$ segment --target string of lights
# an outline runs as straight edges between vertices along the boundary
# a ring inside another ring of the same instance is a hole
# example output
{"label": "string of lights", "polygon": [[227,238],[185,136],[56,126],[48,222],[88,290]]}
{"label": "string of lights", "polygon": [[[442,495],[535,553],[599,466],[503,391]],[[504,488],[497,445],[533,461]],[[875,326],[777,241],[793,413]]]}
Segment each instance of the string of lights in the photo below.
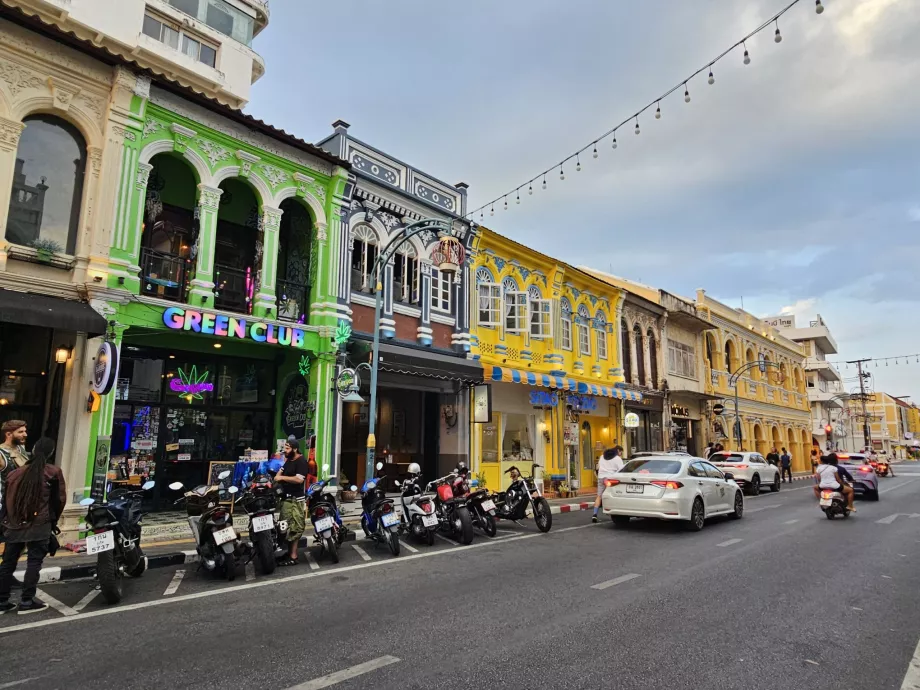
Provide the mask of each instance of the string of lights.
{"label": "string of lights", "polygon": [[[685,103],[691,103],[689,84],[695,78],[708,70],[707,83],[712,86],[715,82],[714,66],[730,53],[739,47],[743,48],[743,62],[746,66],[752,61],[746,42],[771,25],[775,26],[774,43],[780,43],[783,39],[779,26],[779,19],[802,0],[792,0],[789,4],[714,58],[618,124],[592,140],[587,144],[555,164],[509,191],[478,207],[468,213],[467,217],[472,220],[477,214],[483,220],[486,209],[494,216],[495,204],[503,204],[504,210],[508,210],[510,196],[516,204],[521,204],[521,193],[524,189],[527,195],[533,195],[533,185],[537,182],[544,190],[548,188],[547,177],[558,169],[560,182],[565,179],[564,167],[574,159],[576,172],[582,171],[581,155],[590,155],[595,159],[599,157],[598,145],[611,137],[610,145],[613,150],[618,147],[617,134],[623,127],[634,123],[634,134],[640,135],[639,117],[654,106],[654,119],[662,119],[661,103],[669,96],[682,88]],[[821,0],[815,0],[815,12],[820,15],[825,10]]]}
{"label": "string of lights", "polygon": [[[884,357],[866,358],[862,360],[866,365],[870,364],[876,367],[881,366],[889,366],[889,362],[894,362],[895,366],[902,364],[907,365],[920,364],[920,352],[915,354],[903,355]],[[837,366],[843,366],[848,369],[852,364],[844,360],[845,361],[833,361],[828,363]]]}

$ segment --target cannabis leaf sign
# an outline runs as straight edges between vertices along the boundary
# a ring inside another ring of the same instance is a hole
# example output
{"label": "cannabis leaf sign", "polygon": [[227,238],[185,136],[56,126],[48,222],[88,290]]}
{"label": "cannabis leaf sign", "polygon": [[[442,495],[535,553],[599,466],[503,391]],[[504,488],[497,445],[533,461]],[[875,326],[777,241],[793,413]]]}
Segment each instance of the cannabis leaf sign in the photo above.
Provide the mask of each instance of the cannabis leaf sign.
{"label": "cannabis leaf sign", "polygon": [[191,369],[187,372],[181,368],[178,369],[178,380],[174,378],[170,380],[170,389],[175,392],[179,393],[179,397],[191,404],[195,400],[203,400],[203,393],[213,391],[213,384],[206,381],[210,373],[206,370],[199,374],[195,365],[192,365]]}
{"label": "cannabis leaf sign", "polygon": [[303,355],[300,359],[298,366],[298,370],[300,374],[304,379],[308,379],[310,371],[310,362],[307,356]]}
{"label": "cannabis leaf sign", "polygon": [[345,320],[340,320],[334,335],[333,342],[337,348],[343,347],[351,337],[352,330],[349,324]]}

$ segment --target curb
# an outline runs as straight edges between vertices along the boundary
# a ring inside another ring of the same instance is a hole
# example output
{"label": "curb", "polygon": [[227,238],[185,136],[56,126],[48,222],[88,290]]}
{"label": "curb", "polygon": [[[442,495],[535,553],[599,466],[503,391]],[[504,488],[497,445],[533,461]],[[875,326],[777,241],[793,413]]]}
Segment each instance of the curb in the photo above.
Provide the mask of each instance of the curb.
{"label": "curb", "polygon": [[582,503],[577,503],[557,505],[552,505],[550,506],[552,514],[556,514],[574,512],[592,509],[593,507],[593,502],[580,502]]}

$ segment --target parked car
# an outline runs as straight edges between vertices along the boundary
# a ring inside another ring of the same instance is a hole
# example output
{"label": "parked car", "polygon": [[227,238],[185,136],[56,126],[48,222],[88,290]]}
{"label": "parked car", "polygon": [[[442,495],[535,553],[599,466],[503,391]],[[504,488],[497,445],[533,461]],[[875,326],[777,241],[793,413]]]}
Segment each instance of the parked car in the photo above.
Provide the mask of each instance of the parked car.
{"label": "parked car", "polygon": [[709,462],[723,470],[732,473],[738,485],[751,495],[759,495],[762,486],[769,486],[774,493],[780,491],[781,473],[778,467],[767,462],[763,456],[755,452],[721,451],[710,455]]}
{"label": "parked car", "polygon": [[629,459],[633,459],[645,457],[681,456],[682,457],[692,457],[690,454],[682,451],[663,451],[659,452],[645,451],[640,451],[632,454]]}
{"label": "parked car", "polygon": [[845,468],[853,476],[853,487],[855,495],[873,501],[879,501],[879,477],[864,454],[856,453],[845,453],[837,452],[837,456],[839,465]]}
{"label": "parked car", "polygon": [[626,526],[632,517],[638,517],[685,521],[691,531],[701,531],[707,518],[719,515],[729,515],[737,520],[743,516],[744,500],[741,489],[729,473],[725,474],[707,461],[690,456],[658,455],[633,459],[626,463],[622,471],[604,481],[606,486],[602,496],[603,509],[616,526]]}

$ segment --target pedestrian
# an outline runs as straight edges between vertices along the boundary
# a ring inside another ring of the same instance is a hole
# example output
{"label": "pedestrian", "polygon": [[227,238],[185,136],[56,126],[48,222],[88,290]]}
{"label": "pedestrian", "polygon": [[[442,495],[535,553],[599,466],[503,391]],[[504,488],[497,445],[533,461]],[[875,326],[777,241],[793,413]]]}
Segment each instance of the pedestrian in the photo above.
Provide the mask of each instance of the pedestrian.
{"label": "pedestrian", "polygon": [[768,463],[774,466],[778,466],[780,462],[780,456],[778,451],[775,445],[767,455],[766,459]]}
{"label": "pedestrian", "polygon": [[708,459],[713,451],[714,449],[714,442],[709,442],[704,450],[703,455],[703,459]]}
{"label": "pedestrian", "polygon": [[606,487],[605,480],[612,477],[623,469],[624,463],[621,454],[623,450],[621,446],[618,445],[613,448],[605,450],[601,457],[598,459],[597,472],[598,479],[597,494],[594,504],[593,511],[592,522],[598,523],[598,512],[601,505],[603,493]]}
{"label": "pedestrian", "polygon": [[27,551],[27,561],[18,613],[25,614],[44,610],[48,606],[35,596],[43,561],[51,546],[53,534],[67,499],[65,479],[59,467],[48,463],[54,452],[55,444],[51,439],[41,438],[35,445],[31,457],[26,464],[10,473],[4,498],[6,513],[3,522],[6,544],[0,565],[0,613],[6,613],[18,607],[9,601],[14,573],[23,550]]}
{"label": "pedestrian", "polygon": [[304,483],[308,474],[308,462],[300,452],[299,442],[291,435],[284,445],[284,453],[285,463],[275,475],[275,482],[280,483],[283,493],[280,508],[280,520],[286,522],[288,526],[287,538],[290,546],[289,554],[278,563],[283,566],[290,566],[298,564],[298,553],[299,541],[305,530],[306,518],[305,512],[306,502]]}
{"label": "pedestrian", "polygon": [[780,457],[782,482],[785,482],[788,475],[788,482],[792,482],[791,463],[791,456],[783,446],[782,450],[782,454]]}
{"label": "pedestrian", "polygon": [[0,522],[3,516],[2,498],[5,493],[6,482],[10,473],[26,464],[28,460],[28,456],[25,451],[25,446],[27,438],[27,423],[22,420],[9,420],[0,425],[0,469]]}
{"label": "pedestrian", "polygon": [[813,447],[811,451],[811,462],[812,466],[813,474],[816,473],[819,462],[820,455],[818,449]]}

